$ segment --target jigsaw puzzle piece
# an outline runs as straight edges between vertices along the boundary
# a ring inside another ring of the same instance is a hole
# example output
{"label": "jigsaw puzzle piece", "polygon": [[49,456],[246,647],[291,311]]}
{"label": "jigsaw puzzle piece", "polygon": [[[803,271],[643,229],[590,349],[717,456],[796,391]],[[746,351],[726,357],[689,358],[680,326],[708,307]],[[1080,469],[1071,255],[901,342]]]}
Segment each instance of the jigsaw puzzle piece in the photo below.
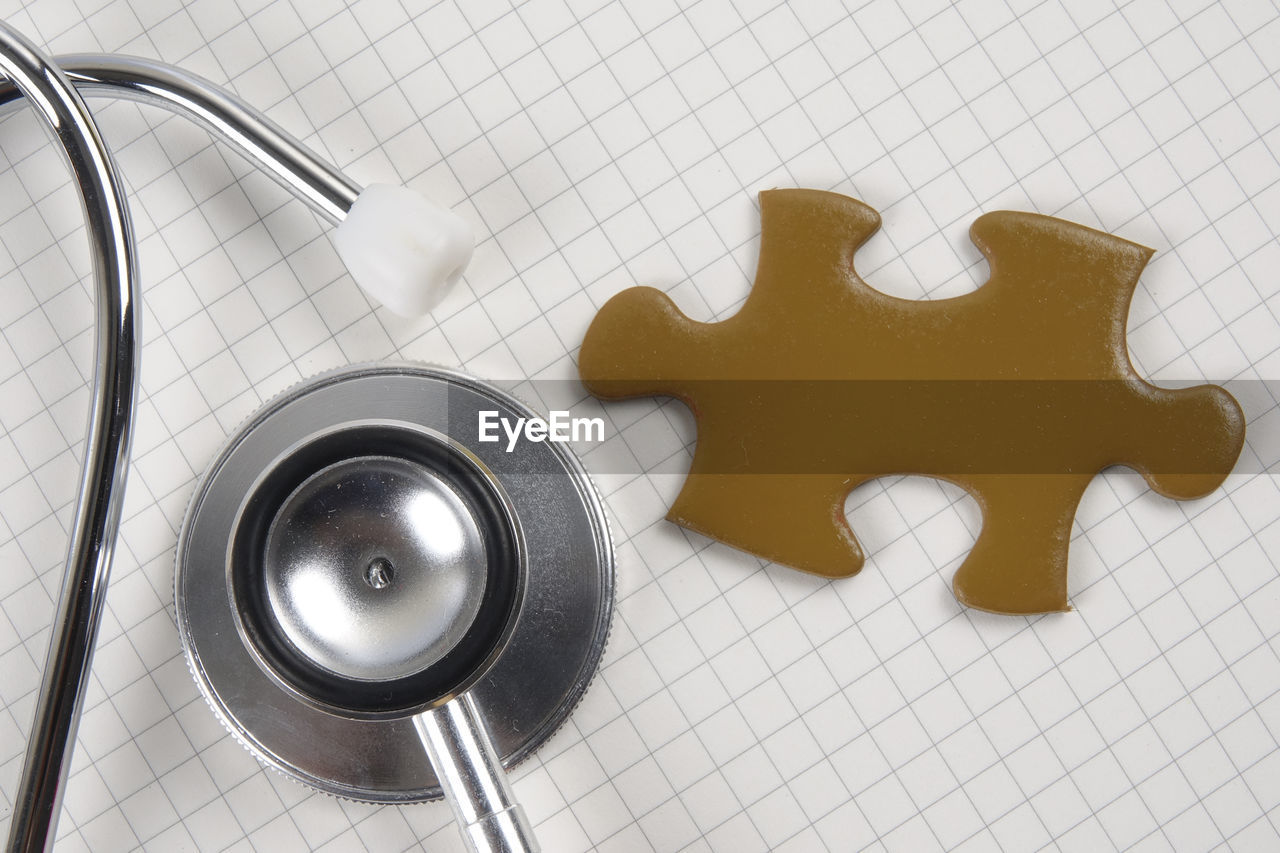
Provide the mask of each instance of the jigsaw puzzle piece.
{"label": "jigsaw puzzle piece", "polygon": [[1024,379],[1052,378],[1061,380],[1137,376],[1128,359],[1125,335],[1131,297],[1153,249],[1071,222],[1037,214],[1011,211],[999,211],[982,215],[971,225],[970,238],[988,260],[991,275],[976,293],[960,299],[974,303],[969,311],[1000,350],[1001,363],[988,365],[990,378],[1012,375]]}
{"label": "jigsaw puzzle piece", "polygon": [[1010,431],[999,438],[1010,450],[1005,456],[991,455],[961,475],[945,476],[977,498],[983,514],[980,536],[954,577],[953,588],[958,599],[969,606],[1003,613],[1034,613],[1067,609],[1067,570],[1070,533],[1079,500],[1095,475],[1112,464],[1135,468],[1158,493],[1185,500],[1206,495],[1222,484],[1238,455],[1244,440],[1244,417],[1236,401],[1221,388],[1208,385],[1176,390],[1157,388],[1135,379],[1033,382],[1040,411],[1049,415],[1027,423],[1024,436]]}
{"label": "jigsaw puzzle piece", "polygon": [[1073,474],[974,475],[956,481],[977,500],[982,512],[982,527],[974,546],[953,577],[953,592],[962,604],[991,612],[1027,614],[1070,610],[1067,595],[1067,555],[1076,508],[1094,474]]}
{"label": "jigsaw puzzle piece", "polygon": [[1001,612],[1026,613],[1065,610],[1067,551],[1075,509],[1091,477],[1112,464],[1131,465],[1160,493],[1175,498],[1201,497],[1221,484],[1243,445],[1244,418],[1233,397],[1214,385],[1167,391],[1141,381],[1128,360],[1125,332],[1129,302],[1151,250],[1109,234],[1037,214],[998,212],[978,218],[971,235],[992,266],[989,281],[973,293],[944,300],[904,300],[875,291],[854,272],[853,253],[879,227],[879,214],[855,199],[814,190],[777,190],[761,193],[762,237],[755,285],[740,311],[720,323],[698,323],[685,316],[663,292],[644,287],[623,291],[604,305],[588,330],[578,362],[587,390],[606,399],[654,394],[674,396],[688,404],[697,419],[698,441],[689,477],[668,519],[774,561],[830,577],[853,574],[864,558],[842,515],[845,496],[859,483],[888,474],[919,474],[953,480],[980,500],[984,530],[955,577],[955,593],[968,605]]}
{"label": "jigsaw puzzle piece", "polygon": [[[660,290],[643,286],[626,289],[608,300],[593,319],[579,354],[580,373],[589,392],[609,400],[657,393],[675,396],[694,406],[699,384],[723,380],[815,379],[847,372],[848,366],[837,360],[804,359],[805,377],[796,377],[799,357],[779,357],[779,352],[811,345],[813,319],[854,310],[860,300],[884,296],[866,285],[853,270],[853,253],[881,226],[878,212],[853,198],[813,189],[768,190],[760,194],[762,225],[761,250],[754,284],[741,310],[721,322],[703,323],[690,319]],[[807,219],[815,209],[821,216]]]}
{"label": "jigsaw puzzle piece", "polygon": [[1237,401],[1222,387],[1207,384],[1180,389],[1160,388],[1135,379],[1124,384],[1114,405],[1097,407],[1097,430],[1090,437],[1107,453],[1101,468],[1111,464],[1127,466],[1139,472],[1153,490],[1164,496],[1183,500],[1203,497],[1222,485],[1243,448],[1246,427],[1244,414]]}
{"label": "jigsaw puzzle piece", "polygon": [[859,572],[864,562],[864,555],[844,516],[844,502],[853,486],[848,478],[826,475],[695,473],[688,478],[667,516],[668,520],[763,558],[824,576],[845,577]]}
{"label": "jigsaw puzzle piece", "polygon": [[844,500],[858,482],[841,474],[796,473],[791,459],[774,456],[774,465],[766,474],[752,470],[751,456],[769,456],[767,447],[779,438],[772,430],[751,430],[762,414],[780,407],[812,409],[820,400],[789,398],[812,387],[790,382],[775,383],[762,376],[763,365],[743,356],[741,348],[722,349],[728,323],[700,324],[684,315],[664,292],[648,287],[634,287],[615,295],[596,315],[579,354],[581,377],[590,392],[606,400],[652,395],[673,396],[689,406],[698,423],[698,441],[690,472],[666,519],[764,558],[827,576],[846,576],[858,572],[865,558],[844,516]]}
{"label": "jigsaw puzzle piece", "polygon": [[785,189],[760,192],[761,243],[755,280],[742,310],[724,322],[745,325],[772,324],[765,339],[778,336],[780,328],[801,328],[813,318],[853,309],[867,298],[882,299],[889,298],[868,286],[854,271],[854,254],[882,225],[878,211],[855,199],[834,193],[807,189]]}
{"label": "jigsaw puzzle piece", "polygon": [[590,393],[607,400],[650,395],[676,395],[678,390],[687,388],[690,380],[707,377],[711,370],[701,361],[708,353],[699,340],[709,324],[699,324],[684,315],[666,294],[654,288],[642,286],[627,289],[613,296],[594,318],[579,352],[580,376]]}

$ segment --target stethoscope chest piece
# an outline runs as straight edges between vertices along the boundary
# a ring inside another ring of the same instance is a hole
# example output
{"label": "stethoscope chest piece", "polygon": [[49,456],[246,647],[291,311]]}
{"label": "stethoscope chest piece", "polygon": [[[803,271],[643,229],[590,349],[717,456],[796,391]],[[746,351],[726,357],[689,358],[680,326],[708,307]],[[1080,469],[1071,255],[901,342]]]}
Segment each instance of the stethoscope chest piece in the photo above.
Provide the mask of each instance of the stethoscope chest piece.
{"label": "stethoscope chest piece", "polygon": [[480,412],[516,419],[532,415],[522,403],[497,389],[456,373],[408,364],[352,367],[318,377],[269,402],[227,443],[196,489],[179,538],[175,595],[179,630],[194,678],[218,717],[260,760],[328,794],[372,802],[412,802],[440,797],[439,777],[425,757],[414,716],[467,693],[487,725],[497,756],[507,767],[521,760],[553,734],[576,705],[598,665],[608,630],[613,598],[613,558],[602,504],[576,457],[552,442],[479,442]]}

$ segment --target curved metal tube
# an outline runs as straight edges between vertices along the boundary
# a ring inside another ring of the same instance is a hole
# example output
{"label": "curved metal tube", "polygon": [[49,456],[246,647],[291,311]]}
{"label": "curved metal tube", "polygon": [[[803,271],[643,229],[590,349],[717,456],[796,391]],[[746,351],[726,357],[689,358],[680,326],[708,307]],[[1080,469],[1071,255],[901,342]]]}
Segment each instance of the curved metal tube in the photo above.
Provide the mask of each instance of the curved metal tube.
{"label": "curved metal tube", "polygon": [[53,626],[49,652],[10,829],[8,850],[27,852],[53,848],[55,818],[60,805],[102,609],[122,504],[129,454],[139,352],[137,266],[125,196],[109,154],[85,105],[66,76],[25,38],[0,22],[0,72],[13,82],[55,134],[75,179],[86,218],[96,282],[96,360],[86,449],[64,581]]}
{"label": "curved metal tube", "polygon": [[[257,110],[224,91],[203,77],[160,62],[134,57],[88,54],[57,56],[56,63],[84,96],[120,98],[163,108],[188,117],[235,148],[333,224],[341,223],[361,190],[359,186]],[[10,84],[0,85],[0,115],[19,104],[22,94]]]}
{"label": "curved metal tube", "polygon": [[136,373],[140,347],[136,258],[125,196],[108,151],[77,89],[88,95],[117,97],[162,107],[186,116],[234,147],[332,223],[342,222],[361,188],[269,119],[197,75],[140,58],[91,55],[46,58],[25,38],[0,21],[0,92],[0,115],[21,107],[25,97],[53,130],[79,190],[86,217],[97,286],[95,376],[86,451],[64,581],[10,829],[8,850],[33,851],[51,848],[102,609],[121,510],[137,390]]}

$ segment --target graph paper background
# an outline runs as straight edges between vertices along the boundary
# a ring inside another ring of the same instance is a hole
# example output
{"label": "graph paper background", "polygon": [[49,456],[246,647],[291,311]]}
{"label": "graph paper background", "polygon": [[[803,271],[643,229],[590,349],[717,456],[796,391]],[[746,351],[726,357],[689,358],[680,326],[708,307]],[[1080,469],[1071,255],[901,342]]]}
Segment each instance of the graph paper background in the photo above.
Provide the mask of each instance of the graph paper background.
{"label": "graph paper background", "polygon": [[[615,522],[620,596],[605,666],[570,724],[513,775],[546,851],[932,850],[1280,850],[1280,410],[1266,380],[1280,379],[1280,11],[1268,0],[886,2],[696,2],[337,0],[0,0],[0,16],[53,52],[118,51],[175,62],[229,87],[362,181],[407,182],[472,220],[482,241],[464,284],[430,318],[409,323],[372,307],[346,275],[318,218],[193,126],[147,107],[91,102],[131,189],[145,295],[144,388],[121,538],[60,828],[59,850],[457,850],[462,845],[444,804],[380,808],[337,801],[264,770],[219,727],[187,674],[174,626],[171,584],[177,529],[196,477],[240,419],[284,386],[331,366],[380,358],[431,360],[492,379],[572,378],[576,350],[595,308],[636,282],[664,288],[697,320],[732,315],[750,288],[758,244],[757,191],[777,186],[831,187],[880,209],[885,227],[857,256],[872,285],[901,296],[936,297],[974,289],[987,271],[966,233],[978,213],[1007,207],[1060,215],[1157,248],[1130,310],[1129,349],[1140,372],[1157,380],[1239,380],[1251,436],[1237,475],[1208,499],[1179,504],[1152,495],[1136,475],[1114,470],[1094,481],[1079,511],[1070,558],[1072,613],[1027,619],[961,610],[947,584],[980,525],[976,504],[956,490],[916,477],[870,483],[849,498],[848,516],[872,556],[861,576],[831,583],[766,564],[662,522],[695,438],[690,415],[670,401],[572,407],[609,418],[608,443],[588,455]],[[91,288],[80,213],[59,158],[32,117],[22,112],[0,124],[0,825],[7,826],[49,632],[83,441],[92,332]]]}

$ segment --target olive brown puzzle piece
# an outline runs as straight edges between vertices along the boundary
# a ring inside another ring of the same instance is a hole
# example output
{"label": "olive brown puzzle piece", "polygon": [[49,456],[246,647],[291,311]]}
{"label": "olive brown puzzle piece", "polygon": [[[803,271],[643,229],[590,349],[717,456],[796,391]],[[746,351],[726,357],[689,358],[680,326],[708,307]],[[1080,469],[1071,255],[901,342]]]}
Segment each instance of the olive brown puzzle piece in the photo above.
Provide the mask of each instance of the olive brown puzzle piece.
{"label": "olive brown puzzle piece", "polygon": [[892,474],[920,474],[953,481],[977,499],[983,515],[982,532],[953,579],[954,594],[965,605],[1008,614],[1067,610],[1067,548],[1075,510],[1091,478],[1111,464],[1137,469],[1156,492],[1179,500],[1203,496],[1221,485],[1243,446],[1245,418],[1228,392],[1211,384],[1170,391],[1148,384],[1135,373],[1126,352],[1125,327],[1131,295],[1152,251],[1106,233],[1042,215],[1016,212],[987,213],[973,222],[971,237],[990,263],[990,279],[973,293],[935,301],[905,300],[872,289],[854,272],[854,253],[880,226],[878,213],[855,199],[828,192],[797,189],[761,192],[762,244],[754,287],[738,313],[718,323],[689,320],[661,290],[639,286],[619,293],[601,308],[588,330],[579,357],[579,372],[589,392],[606,399],[663,394],[683,400],[695,414],[698,438],[691,469],[668,520],[778,563],[832,578],[855,574],[865,558],[843,515],[849,491],[868,480]]}

